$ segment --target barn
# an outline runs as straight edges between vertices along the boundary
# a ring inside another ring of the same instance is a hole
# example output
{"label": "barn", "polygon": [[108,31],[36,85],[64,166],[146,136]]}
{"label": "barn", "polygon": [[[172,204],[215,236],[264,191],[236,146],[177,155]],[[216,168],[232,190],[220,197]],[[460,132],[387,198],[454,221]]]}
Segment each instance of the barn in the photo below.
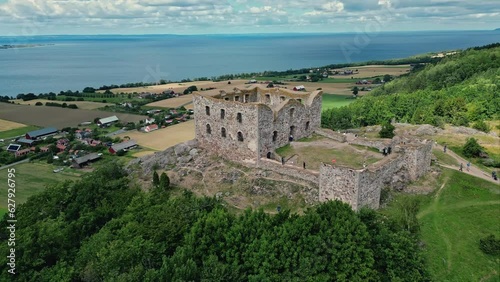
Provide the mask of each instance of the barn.
{"label": "barn", "polygon": [[119,143],[114,145],[109,148],[109,152],[113,154],[117,154],[115,153],[121,150],[126,150],[131,149],[137,147],[137,145],[136,141],[132,140],[130,140],[125,142]]}
{"label": "barn", "polygon": [[25,134],[25,138],[31,140],[35,140],[52,135],[54,135],[58,133],[58,131],[56,128],[52,127],[46,127],[48,128],[38,129],[40,130],[31,131]]}
{"label": "barn", "polygon": [[92,153],[81,157],[73,159],[72,163],[72,167],[75,168],[80,168],[89,163],[99,159],[101,158],[101,154],[96,153]]}
{"label": "barn", "polygon": [[97,124],[102,127],[103,126],[107,126],[115,122],[119,121],[119,118],[116,116],[110,116],[112,117],[103,118],[98,120]]}

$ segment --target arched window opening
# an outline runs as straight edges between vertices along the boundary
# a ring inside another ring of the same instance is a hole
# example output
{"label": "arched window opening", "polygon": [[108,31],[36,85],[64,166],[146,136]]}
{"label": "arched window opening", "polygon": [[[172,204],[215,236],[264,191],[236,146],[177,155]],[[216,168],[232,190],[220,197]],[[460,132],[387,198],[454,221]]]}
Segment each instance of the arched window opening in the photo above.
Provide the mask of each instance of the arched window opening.
{"label": "arched window opening", "polygon": [[210,115],[210,107],[208,106],[205,107],[206,113],[206,115]]}
{"label": "arched window opening", "polygon": [[277,130],[276,132],[275,130],[273,133],[273,140],[272,138],[273,142],[276,142],[278,134]]}
{"label": "arched window opening", "polygon": [[244,99],[246,100],[243,102],[248,103],[249,101],[249,94],[245,94]]}
{"label": "arched window opening", "polygon": [[225,117],[225,110],[223,109],[221,109],[220,114],[221,119],[224,119]]}
{"label": "arched window opening", "polygon": [[209,134],[211,134],[211,128],[210,124],[207,124],[206,127],[206,132]]}
{"label": "arched window opening", "polygon": [[244,140],[242,132],[238,132],[237,134],[238,138],[238,141],[243,142]]}
{"label": "arched window opening", "polygon": [[237,113],[237,121],[240,123],[242,123],[242,114],[241,113]]}
{"label": "arched window opening", "polygon": [[239,101],[239,96],[235,96],[234,99],[234,101]]}
{"label": "arched window opening", "polygon": [[295,109],[293,108],[291,108],[290,111],[290,118],[293,118]]}
{"label": "arched window opening", "polygon": [[265,96],[266,98],[266,102],[269,103],[271,102],[270,94],[266,94]]}
{"label": "arched window opening", "polygon": [[311,122],[307,121],[305,126],[305,130],[309,130],[309,127],[310,123]]}
{"label": "arched window opening", "polygon": [[280,96],[281,101],[285,101],[286,97],[285,99],[285,96]]}
{"label": "arched window opening", "polygon": [[226,130],[223,126],[221,129],[221,136],[224,138],[226,138]]}

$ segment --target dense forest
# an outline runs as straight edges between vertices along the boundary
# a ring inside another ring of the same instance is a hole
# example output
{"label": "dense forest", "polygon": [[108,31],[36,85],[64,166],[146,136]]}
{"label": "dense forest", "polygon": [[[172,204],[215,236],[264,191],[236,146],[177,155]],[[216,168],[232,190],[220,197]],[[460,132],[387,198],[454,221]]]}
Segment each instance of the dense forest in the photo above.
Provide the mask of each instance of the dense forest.
{"label": "dense forest", "polygon": [[336,130],[386,123],[393,119],[402,122],[417,124],[430,124],[440,127],[447,123],[459,126],[469,126],[476,122],[500,118],[500,52],[499,44],[493,44],[487,46],[472,48],[454,55],[448,56],[436,63],[430,63],[406,76],[396,79],[377,88],[367,95],[358,99],[348,106],[323,112],[322,117],[322,126]]}
{"label": "dense forest", "polygon": [[[139,189],[119,165],[111,163],[105,165],[75,182],[66,182],[50,187],[43,192],[32,197],[17,209],[15,253],[16,257],[15,276],[8,277],[9,259],[4,254],[0,260],[2,280],[31,281],[390,281],[428,281],[429,277],[420,251],[418,228],[406,221],[416,222],[415,215],[399,219],[387,218],[371,210],[353,211],[348,205],[338,201],[321,204],[300,215],[284,211],[272,215],[259,211],[247,210],[238,215],[228,210],[221,201],[211,198],[196,197],[190,192],[177,189],[153,188],[148,192]],[[9,226],[6,215],[0,223],[1,246],[0,253],[7,254],[12,246],[8,246]]]}

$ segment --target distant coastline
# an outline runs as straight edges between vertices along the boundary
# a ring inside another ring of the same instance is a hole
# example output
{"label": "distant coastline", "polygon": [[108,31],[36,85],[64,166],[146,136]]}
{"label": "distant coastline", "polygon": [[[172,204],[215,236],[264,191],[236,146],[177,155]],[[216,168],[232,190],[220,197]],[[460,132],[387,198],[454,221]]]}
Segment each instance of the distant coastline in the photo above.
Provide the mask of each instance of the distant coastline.
{"label": "distant coastline", "polygon": [[56,45],[54,44],[20,44],[18,45],[0,45],[0,49],[10,49],[27,48],[31,48],[47,46]]}

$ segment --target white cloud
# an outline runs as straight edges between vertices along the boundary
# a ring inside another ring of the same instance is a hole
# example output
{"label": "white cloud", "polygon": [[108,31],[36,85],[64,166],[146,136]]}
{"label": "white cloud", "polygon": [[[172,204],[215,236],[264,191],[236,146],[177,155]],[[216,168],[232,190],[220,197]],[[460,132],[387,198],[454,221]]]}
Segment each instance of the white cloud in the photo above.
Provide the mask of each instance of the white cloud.
{"label": "white cloud", "polygon": [[[467,0],[327,0],[252,0],[247,0],[9,0],[4,3],[0,2],[0,34],[23,35],[23,30],[30,29],[32,34],[65,33],[98,33],[102,32],[117,33],[129,33],[133,31],[139,33],[203,33],[243,31],[252,30],[253,32],[291,30],[319,31],[318,26],[324,29],[320,31],[352,31],[353,27],[382,19],[391,22],[387,27],[394,30],[399,28],[416,29],[427,24],[439,30],[437,23],[456,28],[482,25],[486,28],[495,28],[499,26],[500,7],[497,0],[485,0],[474,2]],[[254,25],[267,26],[259,30],[254,29]]]}

